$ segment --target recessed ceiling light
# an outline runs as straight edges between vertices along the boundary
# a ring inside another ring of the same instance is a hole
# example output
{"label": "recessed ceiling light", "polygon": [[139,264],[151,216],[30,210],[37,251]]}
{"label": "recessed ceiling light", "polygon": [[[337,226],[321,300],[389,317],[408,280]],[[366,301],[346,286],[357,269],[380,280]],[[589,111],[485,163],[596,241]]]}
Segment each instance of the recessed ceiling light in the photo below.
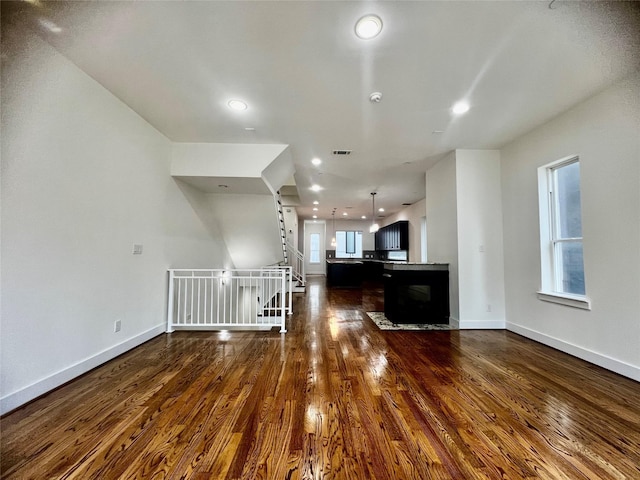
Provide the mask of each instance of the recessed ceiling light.
{"label": "recessed ceiling light", "polygon": [[235,110],[240,111],[246,110],[248,106],[247,105],[244,101],[236,99],[233,99],[228,101],[228,105],[231,109]]}
{"label": "recessed ceiling light", "polygon": [[319,166],[322,162],[322,160],[318,158],[315,158],[311,160],[311,163],[316,166]]}
{"label": "recessed ceiling light", "polygon": [[313,219],[317,219],[317,215],[313,215],[312,219],[313,217]]}
{"label": "recessed ceiling light", "polygon": [[362,214],[361,219],[366,219],[366,217],[367,216],[363,215]]}
{"label": "recessed ceiling light", "polygon": [[45,18],[41,18],[39,21],[40,25],[47,29],[49,31],[53,33],[58,33],[62,32],[62,28],[61,28],[53,22]]}
{"label": "recessed ceiling light", "polygon": [[347,212],[343,212],[342,214],[343,216],[347,216],[349,214]]}
{"label": "recessed ceiling light", "polygon": [[318,205],[320,203],[317,201],[318,200],[314,201],[313,202],[314,205]]}
{"label": "recessed ceiling light", "polygon": [[457,115],[460,115],[465,113],[468,111],[470,107],[468,103],[464,101],[458,101],[452,108],[452,112]]}
{"label": "recessed ceiling light", "polygon": [[377,210],[380,212],[384,212],[385,211],[384,208],[381,207]]}
{"label": "recessed ceiling light", "polygon": [[375,37],[381,32],[382,28],[382,20],[376,15],[369,14],[362,17],[356,22],[355,28],[355,32],[358,37],[362,39],[370,39]]}
{"label": "recessed ceiling light", "polygon": [[255,128],[251,127],[245,127],[245,131],[255,131]]}
{"label": "recessed ceiling light", "polygon": [[370,102],[374,103],[378,103],[381,101],[382,97],[382,93],[380,92],[375,92],[371,93],[369,98]]}
{"label": "recessed ceiling light", "polygon": [[314,206],[313,211],[318,211],[318,209],[319,208],[315,207]]}
{"label": "recessed ceiling light", "polygon": [[318,186],[320,185],[315,184],[311,186],[311,190],[317,192],[323,189],[321,188],[323,187]]}

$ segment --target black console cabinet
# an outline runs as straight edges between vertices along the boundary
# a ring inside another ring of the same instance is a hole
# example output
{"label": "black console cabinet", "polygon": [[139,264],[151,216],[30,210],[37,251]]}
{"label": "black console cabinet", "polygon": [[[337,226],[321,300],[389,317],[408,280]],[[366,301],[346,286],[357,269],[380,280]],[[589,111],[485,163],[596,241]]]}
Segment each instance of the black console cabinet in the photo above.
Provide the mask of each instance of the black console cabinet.
{"label": "black console cabinet", "polygon": [[385,316],[394,323],[416,323],[449,324],[449,283],[447,270],[424,271],[420,270],[403,270],[393,271],[385,270],[383,275],[384,281],[384,294]]}

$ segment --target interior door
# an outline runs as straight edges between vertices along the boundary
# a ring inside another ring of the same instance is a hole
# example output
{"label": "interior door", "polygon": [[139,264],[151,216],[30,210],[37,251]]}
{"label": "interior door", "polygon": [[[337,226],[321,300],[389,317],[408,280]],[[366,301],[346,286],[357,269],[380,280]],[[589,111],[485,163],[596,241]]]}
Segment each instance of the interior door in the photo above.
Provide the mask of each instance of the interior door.
{"label": "interior door", "polygon": [[304,225],[305,259],[305,269],[307,274],[326,274],[326,245],[325,234],[326,226],[324,221],[305,221]]}

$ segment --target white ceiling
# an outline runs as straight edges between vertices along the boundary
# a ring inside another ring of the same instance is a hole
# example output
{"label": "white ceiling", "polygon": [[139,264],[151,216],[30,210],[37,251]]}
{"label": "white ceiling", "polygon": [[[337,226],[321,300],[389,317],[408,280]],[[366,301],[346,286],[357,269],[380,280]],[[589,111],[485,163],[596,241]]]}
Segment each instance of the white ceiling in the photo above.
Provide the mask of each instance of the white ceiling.
{"label": "white ceiling", "polygon": [[[371,191],[377,191],[376,204],[391,213],[425,197],[424,171],[445,153],[456,148],[498,148],[640,67],[640,5],[636,2],[552,2],[508,1],[413,1],[409,2],[303,1],[205,1],[31,2],[1,3],[3,21],[20,19],[174,142],[267,143],[288,144],[296,167],[295,177],[300,197],[299,215],[310,218],[313,199],[320,200],[320,218],[329,218],[334,206],[339,214],[347,206],[350,218],[371,214]],[[382,34],[365,42],[354,35],[354,22],[366,13],[377,13],[385,23]],[[456,118],[449,112],[454,102],[465,98],[472,107],[466,115]],[[230,98],[244,99],[250,107],[244,112],[232,112],[226,105]],[[39,23],[44,18],[61,28],[54,34]],[[375,105],[367,99],[374,90],[382,92],[383,100]],[[351,149],[353,154],[341,158],[331,155],[334,149]],[[316,194],[308,189],[315,182],[325,189]],[[311,166],[313,156],[324,160],[320,167]]]}

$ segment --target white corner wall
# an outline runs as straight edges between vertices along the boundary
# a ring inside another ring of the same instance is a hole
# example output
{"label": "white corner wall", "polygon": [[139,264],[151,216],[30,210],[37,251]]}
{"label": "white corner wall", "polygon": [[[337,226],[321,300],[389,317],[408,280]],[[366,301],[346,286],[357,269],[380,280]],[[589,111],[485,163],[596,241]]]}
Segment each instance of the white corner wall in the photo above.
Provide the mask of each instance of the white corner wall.
{"label": "white corner wall", "polygon": [[460,328],[505,328],[504,272],[502,214],[500,179],[500,152],[496,150],[456,150],[457,216],[458,246]]}
{"label": "white corner wall", "polygon": [[455,153],[453,151],[426,172],[426,203],[428,258],[428,262],[449,263],[450,305],[450,315],[454,325],[459,322],[458,254],[457,241],[458,237],[457,224],[457,194]]}
{"label": "white corner wall", "polygon": [[[1,353],[0,410],[3,414],[164,331],[168,267],[206,265],[212,267],[229,262],[225,243],[206,228],[170,174],[170,142],[119,100],[39,38],[3,26],[2,114],[1,291]],[[133,244],[143,244],[143,255],[132,255]],[[122,321],[122,331],[114,333],[114,320]]]}
{"label": "white corner wall", "polygon": [[[502,149],[502,200],[504,212],[504,237],[507,328],[518,333],[640,381],[640,74],[637,74],[585,101],[551,121],[514,141]],[[590,311],[544,302],[537,299],[536,292],[540,287],[540,267],[537,168],[550,162],[574,154],[580,155],[586,294],[590,299],[592,307]]]}

